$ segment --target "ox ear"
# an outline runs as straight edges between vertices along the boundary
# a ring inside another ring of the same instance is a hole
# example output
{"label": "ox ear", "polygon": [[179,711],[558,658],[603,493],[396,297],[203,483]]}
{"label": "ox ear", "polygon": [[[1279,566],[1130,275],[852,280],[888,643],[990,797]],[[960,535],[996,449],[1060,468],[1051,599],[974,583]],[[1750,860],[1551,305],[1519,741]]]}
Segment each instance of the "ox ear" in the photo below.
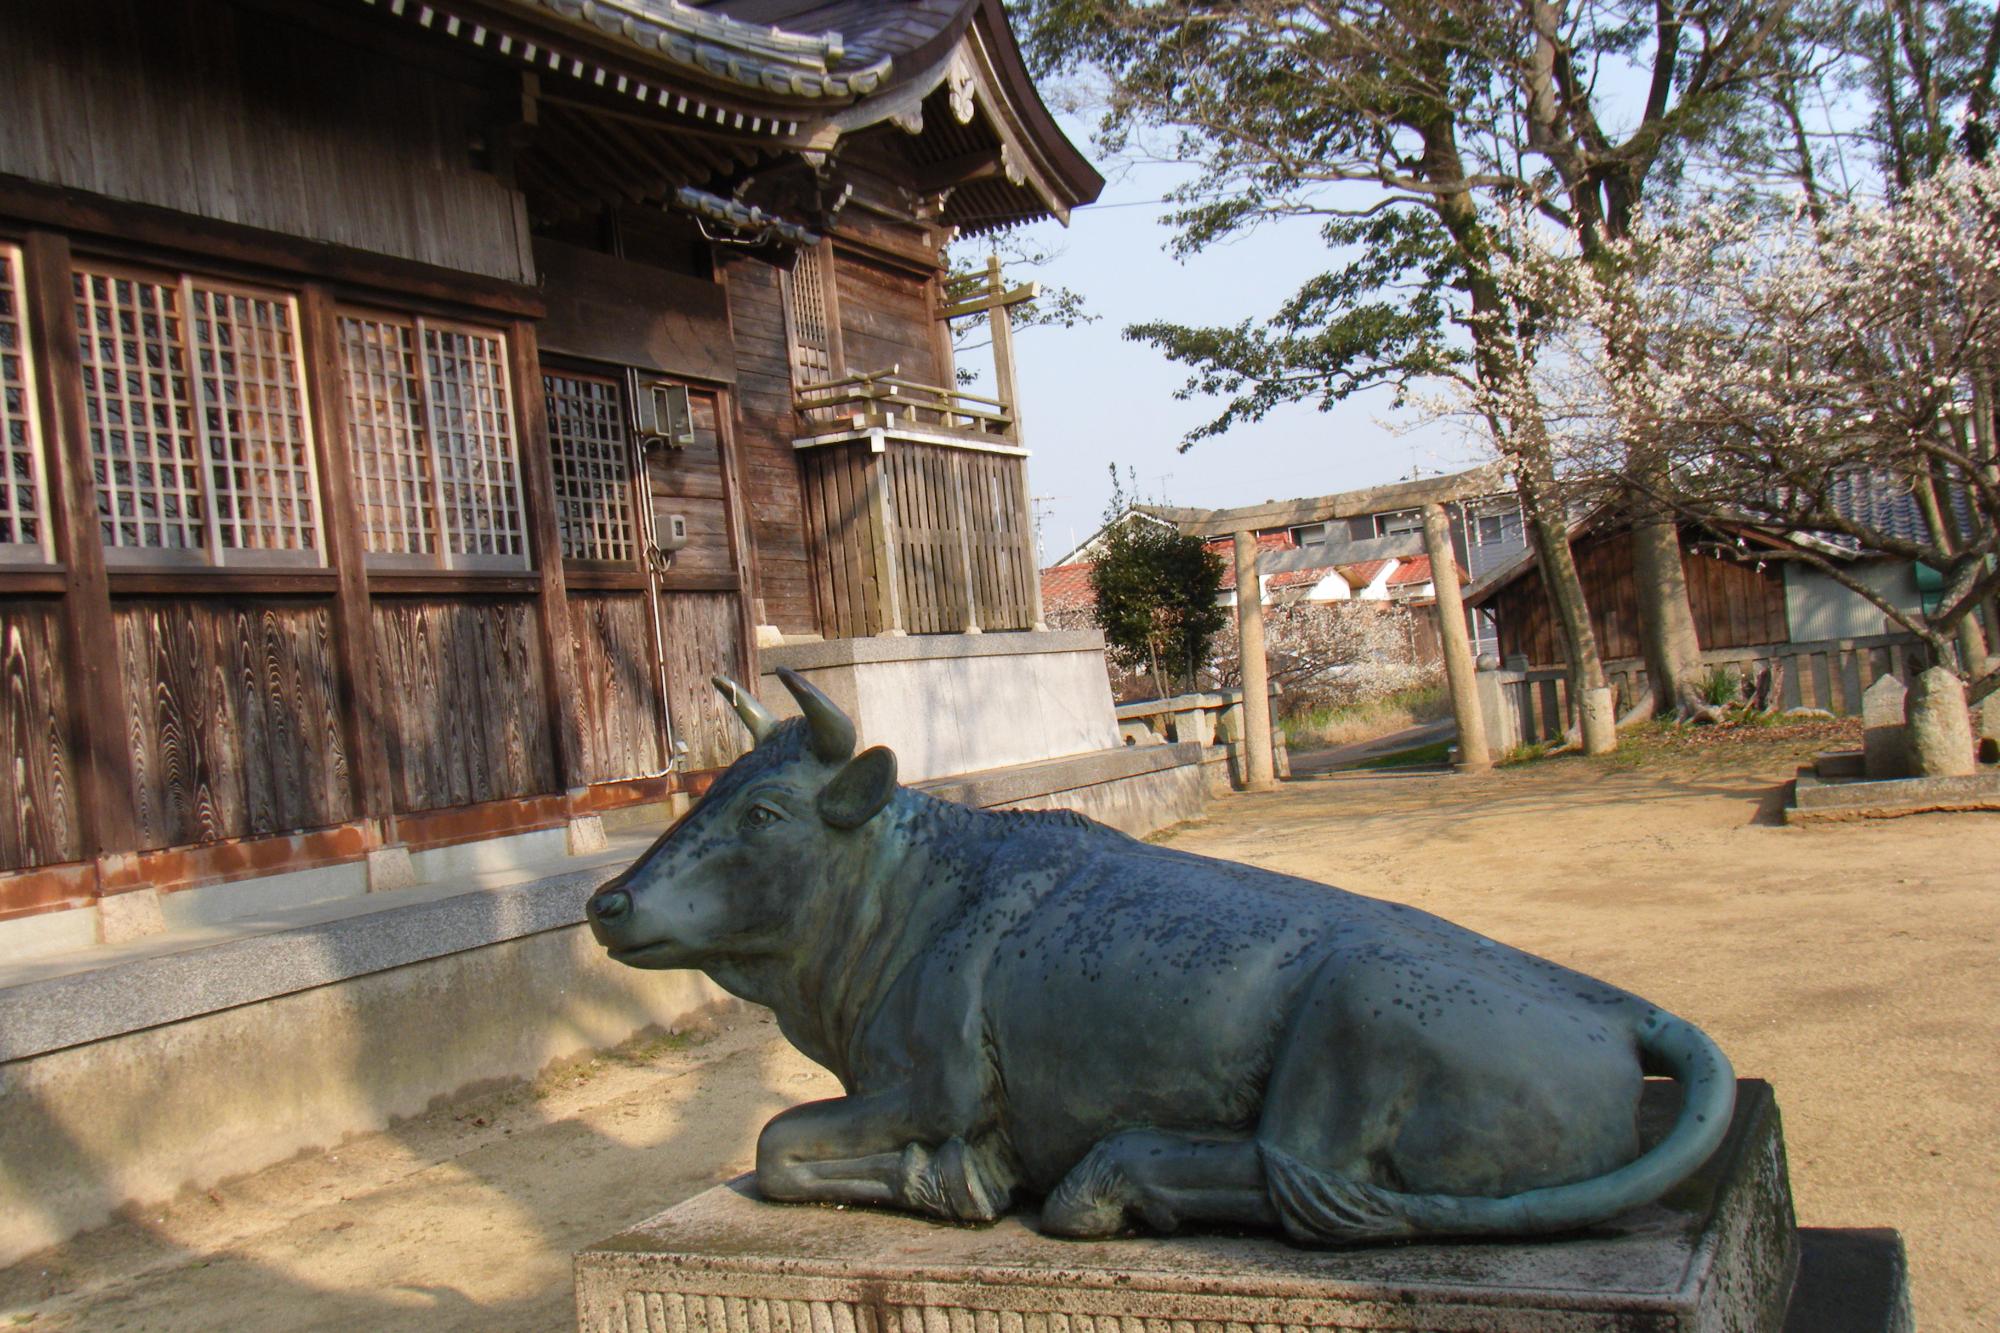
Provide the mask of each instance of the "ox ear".
{"label": "ox ear", "polygon": [[868,821],[887,805],[896,790],[896,761],[892,751],[876,745],[847,762],[822,791],[816,802],[818,812],[827,823],[840,829],[853,829]]}

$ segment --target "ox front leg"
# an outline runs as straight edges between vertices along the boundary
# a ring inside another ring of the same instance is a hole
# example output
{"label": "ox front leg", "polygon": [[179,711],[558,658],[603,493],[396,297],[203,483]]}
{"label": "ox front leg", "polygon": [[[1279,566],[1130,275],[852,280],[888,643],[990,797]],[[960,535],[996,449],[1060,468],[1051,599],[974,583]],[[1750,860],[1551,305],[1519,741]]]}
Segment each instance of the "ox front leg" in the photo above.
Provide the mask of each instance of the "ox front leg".
{"label": "ox front leg", "polygon": [[970,1146],[960,1137],[926,1141],[902,1094],[829,1099],[792,1107],[767,1123],[759,1138],[756,1173],[760,1193],[779,1201],[847,1203],[900,1208],[961,1222],[989,1222],[1001,1215],[1011,1198],[1014,1176],[1000,1151]]}

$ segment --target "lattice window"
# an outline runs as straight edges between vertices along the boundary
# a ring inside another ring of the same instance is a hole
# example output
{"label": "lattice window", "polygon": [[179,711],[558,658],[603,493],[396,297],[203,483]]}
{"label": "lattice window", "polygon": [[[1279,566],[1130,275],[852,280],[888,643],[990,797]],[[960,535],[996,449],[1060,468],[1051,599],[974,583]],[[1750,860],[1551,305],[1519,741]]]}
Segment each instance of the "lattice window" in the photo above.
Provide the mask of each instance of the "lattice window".
{"label": "lattice window", "polygon": [[550,443],[562,549],[567,558],[633,563],[637,549],[631,481],[631,457],[622,391],[615,380],[570,373],[544,373],[543,382],[547,403]]}
{"label": "lattice window", "polygon": [[367,551],[371,554],[428,556],[437,550],[430,452],[424,438],[423,401],[413,325],[343,315],[339,321],[346,378],[349,438]]}
{"label": "lattice window", "polygon": [[215,541],[225,550],[310,552],[317,547],[318,496],[294,305],[290,298],[248,290],[189,283],[191,346],[199,407],[198,422],[209,461]]}
{"label": "lattice window", "polygon": [[122,562],[170,559],[221,564],[318,563],[320,543],[313,443],[305,404],[295,302],[283,294],[196,279],[81,266],[73,275],[86,420],[98,498],[100,533],[110,559]]}
{"label": "lattice window", "polygon": [[832,379],[831,340],[827,291],[833,276],[820,248],[801,249],[787,280],[790,349],[794,387],[800,388]]}
{"label": "lattice window", "polygon": [[80,270],[74,276],[85,408],[97,492],[101,538],[108,549],[177,550],[199,555],[206,550],[205,499],[190,388],[181,347],[183,340],[179,285]]}
{"label": "lattice window", "polygon": [[528,562],[505,336],[466,326],[346,312],[339,319],[347,385],[350,441],[367,551],[376,564],[525,569]]}
{"label": "lattice window", "polygon": [[41,453],[41,436],[33,392],[20,251],[0,244],[0,561],[41,561],[47,559],[45,494]]}

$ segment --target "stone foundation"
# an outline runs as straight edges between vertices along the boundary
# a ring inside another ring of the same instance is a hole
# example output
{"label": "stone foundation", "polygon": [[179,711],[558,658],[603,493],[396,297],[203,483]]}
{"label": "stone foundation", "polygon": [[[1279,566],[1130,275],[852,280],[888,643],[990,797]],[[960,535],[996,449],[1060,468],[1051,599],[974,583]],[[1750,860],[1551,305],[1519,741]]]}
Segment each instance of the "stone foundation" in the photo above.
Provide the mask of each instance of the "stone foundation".
{"label": "stone foundation", "polygon": [[[1306,1333],[1332,1329],[1573,1333],[1577,1330],[1777,1330],[1783,1327],[1800,1259],[1780,1123],[1768,1084],[1744,1080],[1729,1138],[1706,1167],[1663,1200],[1573,1236],[1517,1242],[1460,1242],[1304,1250],[1267,1237],[1200,1235],[1078,1243],[1042,1237],[1017,1215],[985,1229],[958,1228],[883,1211],[765,1205],[747,1177],[699,1196],[577,1256],[578,1325],[592,1333]],[[1669,1085],[1654,1084],[1643,1120],[1656,1136],[1670,1119],[1677,1094]]]}
{"label": "stone foundation", "polygon": [[861,746],[886,745],[896,752],[901,780],[908,784],[1121,747],[1104,661],[1102,636],[1093,630],[860,638],[790,644],[760,651],[759,698],[777,717],[797,716],[798,706],[774,674],[781,665],[798,671],[854,720]]}

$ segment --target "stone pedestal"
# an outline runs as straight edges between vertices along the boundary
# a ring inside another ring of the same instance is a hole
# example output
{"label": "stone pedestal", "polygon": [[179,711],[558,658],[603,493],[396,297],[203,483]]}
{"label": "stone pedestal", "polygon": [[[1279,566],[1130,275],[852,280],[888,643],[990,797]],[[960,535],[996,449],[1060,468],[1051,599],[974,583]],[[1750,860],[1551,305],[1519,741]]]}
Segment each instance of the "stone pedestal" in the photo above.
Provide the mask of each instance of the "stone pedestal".
{"label": "stone pedestal", "polygon": [[[762,1204],[749,1177],[709,1191],[577,1256],[579,1327],[595,1333],[1305,1333],[1309,1330],[1505,1330],[1516,1333],[1592,1330],[1777,1330],[1783,1327],[1800,1258],[1778,1114],[1768,1085],[1744,1080],[1729,1138],[1705,1168],[1662,1201],[1571,1236],[1516,1242],[1454,1242],[1304,1250],[1267,1236],[1201,1235],[1074,1243],[1040,1236],[1018,1215],[985,1229],[959,1228],[886,1212]],[[1656,1083],[1642,1118],[1651,1138],[1669,1124],[1678,1092]]]}

